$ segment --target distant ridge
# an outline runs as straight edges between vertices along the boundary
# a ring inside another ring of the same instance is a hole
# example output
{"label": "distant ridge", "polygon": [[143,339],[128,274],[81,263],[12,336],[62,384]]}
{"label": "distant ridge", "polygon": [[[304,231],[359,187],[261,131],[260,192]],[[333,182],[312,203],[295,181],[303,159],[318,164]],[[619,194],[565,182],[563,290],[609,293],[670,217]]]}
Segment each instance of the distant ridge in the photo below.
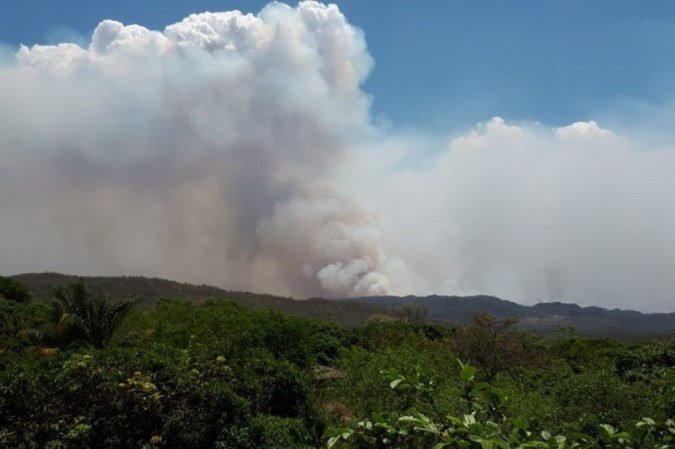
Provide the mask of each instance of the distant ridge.
{"label": "distant ridge", "polygon": [[528,306],[490,296],[481,295],[464,297],[431,295],[423,297],[409,296],[404,297],[386,296],[365,297],[341,300],[374,305],[387,309],[399,308],[408,304],[416,304],[427,309],[429,319],[450,325],[466,323],[475,312],[486,312],[499,318],[518,317],[522,327],[534,331],[548,333],[560,327],[574,327],[576,331],[584,335],[607,336],[616,336],[640,334],[645,335],[675,335],[675,313],[644,313],[630,310],[608,309],[593,306],[583,307],[575,304],[556,302],[544,303]]}
{"label": "distant ridge", "polygon": [[[272,309],[303,317],[331,321],[344,326],[354,326],[363,325],[375,315],[393,315],[397,309],[409,304],[419,305],[427,309],[429,320],[443,325],[454,326],[466,323],[474,313],[485,312],[500,318],[519,317],[521,327],[535,332],[550,333],[561,327],[574,327],[578,333],[591,336],[642,336],[675,335],[675,313],[646,313],[597,307],[582,307],[578,305],[555,302],[527,306],[490,296],[442,296],[436,295],[421,297],[376,296],[356,298],[295,300],[291,298],[237,291],[230,291],[207,285],[196,285],[155,278],[149,278],[136,276],[90,277],[82,278],[95,289],[104,292],[115,298],[137,297],[141,307],[152,307],[160,298],[182,299],[200,303],[207,299],[220,299],[233,301],[247,307],[259,309]],[[67,285],[76,281],[80,277],[55,273],[28,273],[12,276],[27,286],[35,300],[48,300],[53,287]]]}

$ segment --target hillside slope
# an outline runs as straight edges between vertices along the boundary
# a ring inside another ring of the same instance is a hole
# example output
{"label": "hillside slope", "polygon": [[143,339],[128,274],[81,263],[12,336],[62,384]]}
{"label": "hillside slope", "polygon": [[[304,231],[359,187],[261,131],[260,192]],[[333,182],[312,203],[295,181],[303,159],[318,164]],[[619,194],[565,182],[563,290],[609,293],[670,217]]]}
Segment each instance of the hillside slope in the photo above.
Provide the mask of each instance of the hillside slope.
{"label": "hillside slope", "polygon": [[[500,318],[518,317],[522,328],[537,332],[550,333],[561,327],[574,327],[578,333],[592,336],[675,335],[675,313],[661,313],[645,314],[640,312],[596,307],[582,307],[575,304],[553,303],[544,303],[528,306],[490,296],[472,296],[468,297],[448,296],[405,297],[383,296],[327,300],[321,299],[295,300],[291,298],[245,292],[230,291],[207,285],[195,285],[156,278],[134,277],[83,277],[96,290],[107,293],[113,298],[136,297],[141,307],[151,307],[161,298],[185,299],[198,303],[210,298],[229,300],[255,309],[273,309],[303,317],[326,320],[347,326],[356,326],[364,324],[375,315],[392,315],[397,309],[409,304],[416,304],[428,310],[428,320],[450,326],[466,323],[474,313],[485,312]],[[76,281],[79,277],[54,273],[32,273],[12,276],[28,287],[35,300],[49,300],[52,288],[67,285]]]}
{"label": "hillside slope", "polygon": [[[120,276],[116,277],[82,277],[94,290],[108,294],[113,299],[135,297],[141,307],[151,307],[160,299],[182,299],[200,303],[207,299],[222,299],[236,302],[244,306],[256,309],[273,309],[294,315],[308,318],[326,320],[345,326],[356,326],[365,324],[371,316],[382,314],[388,314],[386,310],[378,306],[365,303],[351,303],[320,299],[298,300],[270,295],[226,290],[211,286],[181,283],[164,279],[132,276]],[[12,276],[28,288],[34,300],[50,300],[53,287],[63,287],[75,282],[81,277],[56,273],[30,273]]]}

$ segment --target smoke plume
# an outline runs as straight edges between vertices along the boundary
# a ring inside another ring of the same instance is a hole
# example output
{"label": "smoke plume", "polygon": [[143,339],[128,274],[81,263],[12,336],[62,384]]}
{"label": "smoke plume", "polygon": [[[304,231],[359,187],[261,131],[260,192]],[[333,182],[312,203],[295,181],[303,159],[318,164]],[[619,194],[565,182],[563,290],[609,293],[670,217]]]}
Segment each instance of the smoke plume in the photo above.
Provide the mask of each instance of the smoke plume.
{"label": "smoke plume", "polygon": [[0,69],[0,273],[49,270],[82,274],[140,274],[299,297],[482,292],[525,302],[554,299],[653,310],[672,309],[675,257],[675,151],[643,147],[628,137],[585,121],[552,130],[535,123],[514,124],[495,118],[452,140],[446,149],[419,155],[414,138],[377,128],[369,113],[371,99],[361,87],[373,66],[362,32],[349,24],[336,6],[303,1],[296,8],[273,2],[256,15],[232,12],[194,14],[160,32],[105,19],[94,31],[89,45],[64,44],[18,48],[14,63]]}

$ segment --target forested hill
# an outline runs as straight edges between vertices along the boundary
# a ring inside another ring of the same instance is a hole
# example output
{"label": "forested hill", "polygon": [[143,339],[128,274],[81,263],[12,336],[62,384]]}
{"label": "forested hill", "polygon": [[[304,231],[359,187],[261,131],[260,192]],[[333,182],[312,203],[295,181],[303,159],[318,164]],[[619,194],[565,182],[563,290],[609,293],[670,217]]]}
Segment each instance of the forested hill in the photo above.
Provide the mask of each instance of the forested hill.
{"label": "forested hill", "polygon": [[405,297],[383,296],[356,298],[342,301],[355,301],[361,304],[368,304],[388,309],[400,308],[412,303],[426,309],[428,319],[451,325],[466,323],[472,315],[478,312],[486,312],[498,318],[515,317],[519,318],[521,326],[529,330],[540,332],[549,332],[560,327],[574,327],[580,334],[600,336],[616,336],[636,334],[650,335],[663,334],[675,334],[675,313],[652,313],[648,314],[630,310],[608,309],[597,307],[584,307],[574,304],[555,302],[549,302],[528,306],[490,296],[470,296],[466,297],[433,295],[424,297],[409,296]]}
{"label": "forested hill", "polygon": [[[675,313],[644,314],[636,311],[612,310],[596,307],[581,307],[575,304],[548,303],[526,306],[489,296],[472,296],[468,297],[448,296],[404,297],[382,296],[331,300],[321,299],[299,300],[277,296],[224,290],[213,286],[182,283],[157,278],[125,277],[83,277],[93,289],[109,294],[113,298],[135,297],[141,306],[152,306],[161,298],[184,299],[199,303],[210,298],[231,300],[250,308],[261,309],[275,309],[299,316],[326,320],[348,326],[362,325],[375,316],[396,315],[398,310],[409,305],[416,305],[426,308],[428,320],[451,326],[466,323],[474,313],[485,312],[497,317],[518,317],[522,328],[547,334],[561,327],[574,327],[579,334],[599,336],[656,335],[668,334],[675,335]],[[48,300],[55,286],[65,286],[76,281],[79,277],[54,273],[35,273],[12,276],[27,286],[35,300]]]}
{"label": "forested hill", "polygon": [[[135,298],[140,307],[151,307],[160,299],[180,299],[200,303],[207,299],[222,299],[232,301],[253,309],[273,309],[301,317],[331,321],[344,326],[358,326],[366,324],[369,318],[376,315],[384,315],[388,313],[384,308],[364,303],[351,303],[320,299],[313,299],[300,301],[289,298],[270,295],[226,290],[211,286],[181,283],[164,279],[133,276],[99,277],[82,277],[93,290],[109,295],[113,299]],[[33,299],[39,301],[50,299],[54,287],[64,287],[77,281],[81,277],[56,273],[31,273],[11,276],[27,287]]]}

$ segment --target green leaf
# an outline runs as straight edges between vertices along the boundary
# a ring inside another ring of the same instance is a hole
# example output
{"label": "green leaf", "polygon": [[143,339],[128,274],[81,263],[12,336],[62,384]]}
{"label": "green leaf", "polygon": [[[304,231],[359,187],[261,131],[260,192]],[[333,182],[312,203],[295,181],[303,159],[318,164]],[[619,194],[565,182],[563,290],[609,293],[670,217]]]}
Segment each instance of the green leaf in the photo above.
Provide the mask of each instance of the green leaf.
{"label": "green leaf", "polygon": [[511,421],[516,428],[523,430],[528,430],[529,426],[529,421],[524,417],[516,417],[511,420]]}
{"label": "green leaf", "polygon": [[601,435],[605,440],[609,441],[612,437],[612,436],[615,432],[615,429],[610,425],[606,424],[602,424],[600,425],[599,426]]}
{"label": "green leaf", "polygon": [[484,426],[480,423],[476,422],[477,423],[470,424],[469,427],[470,432],[475,435],[482,435],[486,432],[483,430],[485,430]]}
{"label": "green leaf", "polygon": [[407,415],[400,417],[397,421],[401,423],[423,424],[425,423],[418,418],[413,416]]}
{"label": "green leaf", "polygon": [[482,449],[492,449],[494,445],[494,442],[490,440],[482,440],[480,443]]}
{"label": "green leaf", "polygon": [[395,388],[405,380],[406,379],[402,376],[401,376],[396,379],[390,382],[390,388],[393,389],[397,389]]}
{"label": "green leaf", "polygon": [[463,425],[467,427],[471,425],[472,424],[476,423],[475,415],[475,411],[474,413],[468,415],[464,415],[463,418]]}
{"label": "green leaf", "polygon": [[475,377],[476,372],[476,368],[468,364],[463,366],[460,373],[460,377],[462,381],[467,382],[472,381]]}
{"label": "green leaf", "polygon": [[453,424],[459,426],[463,425],[463,421],[459,418],[454,416],[447,416],[446,419]]}

